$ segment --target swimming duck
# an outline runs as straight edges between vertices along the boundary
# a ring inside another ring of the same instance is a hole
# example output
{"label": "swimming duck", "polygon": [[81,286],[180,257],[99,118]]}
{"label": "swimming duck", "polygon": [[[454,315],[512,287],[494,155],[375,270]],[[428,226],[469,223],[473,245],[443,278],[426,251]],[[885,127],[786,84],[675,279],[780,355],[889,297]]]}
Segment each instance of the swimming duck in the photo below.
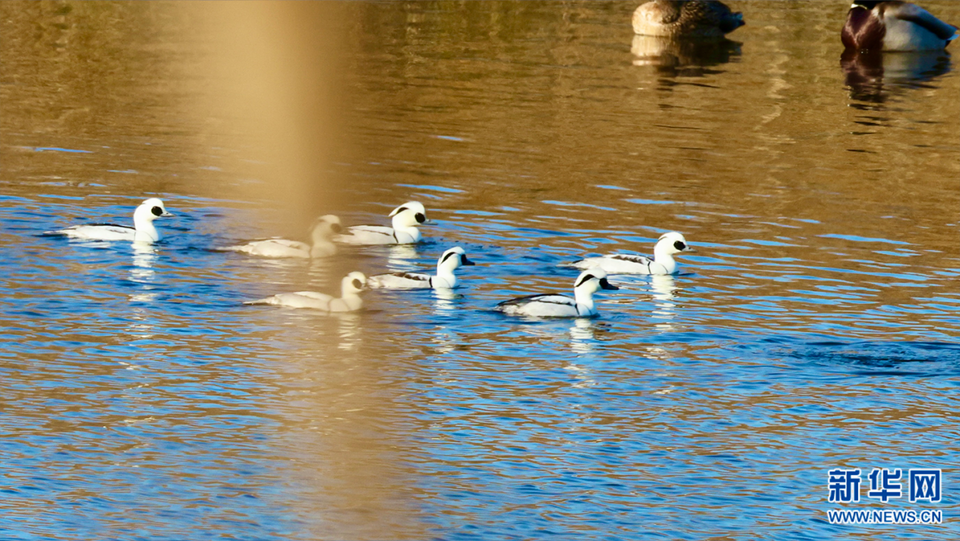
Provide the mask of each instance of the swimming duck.
{"label": "swimming duck", "polygon": [[632,20],[633,28],[636,34],[680,38],[720,38],[744,25],[741,13],[731,11],[729,7],[719,1],[701,0],[654,0],[639,6],[634,12]]}
{"label": "swimming duck", "polygon": [[410,201],[393,210],[389,215],[392,219],[392,227],[360,225],[348,228],[348,233],[338,236],[336,240],[345,244],[364,245],[410,244],[419,242],[422,237],[416,225],[423,224],[427,220],[424,206],[418,202]]}
{"label": "swimming duck", "polygon": [[371,276],[368,280],[368,286],[372,289],[419,289],[423,288],[444,289],[457,288],[458,281],[454,271],[461,266],[472,266],[476,264],[467,258],[464,250],[460,247],[454,247],[444,252],[438,261],[436,276],[413,273],[390,273]]}
{"label": "swimming duck", "polygon": [[134,219],[134,227],[111,224],[94,224],[78,225],[55,231],[47,232],[52,235],[64,235],[71,238],[90,240],[117,241],[129,241],[141,243],[157,243],[160,239],[160,234],[152,223],[156,219],[162,217],[170,217],[174,215],[167,212],[162,201],[157,198],[151,198],[146,200],[137,207],[133,215]]}
{"label": "swimming duck", "polygon": [[582,269],[589,269],[600,268],[610,274],[641,274],[664,275],[678,273],[678,266],[673,256],[675,254],[694,251],[687,243],[683,235],[678,232],[669,232],[662,235],[655,246],[653,259],[642,256],[622,254],[615,254],[583,259],[564,265]]}
{"label": "swimming duck", "polygon": [[279,238],[254,241],[241,245],[225,247],[220,250],[234,251],[262,257],[279,258],[314,258],[327,257],[335,254],[337,250],[336,246],[332,241],[333,235],[342,231],[340,219],[334,215],[325,215],[317,219],[311,229],[311,237],[312,245],[302,242]]}
{"label": "swimming duck", "polygon": [[363,304],[359,294],[364,288],[366,281],[365,275],[358,271],[353,271],[343,278],[341,284],[341,297],[337,298],[321,293],[309,291],[304,291],[292,293],[284,293],[257,300],[244,302],[245,305],[254,305],[265,304],[296,308],[308,308],[330,312],[353,312],[361,309]]}
{"label": "swimming duck", "polygon": [[592,317],[598,314],[592,295],[599,289],[614,290],[620,289],[608,283],[606,272],[599,268],[585,271],[580,274],[575,283],[574,290],[574,298],[557,294],[544,294],[528,296],[505,301],[498,304],[495,309],[509,315],[541,317]]}
{"label": "swimming duck", "polygon": [[957,37],[957,27],[940,20],[919,6],[908,2],[896,1],[876,1],[854,0],[841,33],[841,39],[845,48],[860,51],[917,51],[942,50]]}

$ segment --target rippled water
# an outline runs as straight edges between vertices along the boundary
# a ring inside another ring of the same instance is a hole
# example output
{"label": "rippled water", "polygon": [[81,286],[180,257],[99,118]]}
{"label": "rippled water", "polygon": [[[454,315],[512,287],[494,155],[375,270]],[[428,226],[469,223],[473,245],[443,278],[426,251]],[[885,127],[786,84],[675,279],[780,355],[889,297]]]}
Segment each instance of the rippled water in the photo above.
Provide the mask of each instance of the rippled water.
{"label": "rippled water", "polygon": [[[616,2],[353,3],[337,7],[347,23],[340,135],[352,141],[318,180],[327,198],[292,204],[261,178],[244,139],[186,105],[207,83],[200,58],[209,48],[184,5],[4,4],[3,13],[2,143],[0,353],[4,480],[0,502],[0,534],[15,539],[441,539],[628,538],[711,539],[957,538],[957,463],[960,312],[958,218],[960,203],[960,86],[950,55],[887,57],[882,68],[841,62],[838,31],[847,6],[833,3],[731,2],[748,21],[719,51],[672,49],[635,40],[627,22],[635,4]],[[943,468],[943,525],[845,527],[828,525],[826,471],[837,467]],[[676,277],[613,277],[620,290],[598,294],[599,319],[527,322],[492,311],[497,302],[522,294],[570,290],[576,273],[557,264],[615,250],[649,254],[660,233],[681,230],[698,252],[684,257]],[[319,262],[259,260],[210,248],[262,235],[301,235],[315,214],[335,212],[348,223],[387,223],[386,212],[410,198],[424,202],[433,221],[421,246],[355,249]],[[240,303],[279,291],[332,290],[348,270],[372,273],[431,268],[444,248],[461,244],[478,266],[460,269],[464,287],[455,293],[367,291],[365,312],[337,317]],[[155,248],[80,242],[42,235],[53,228],[86,221],[127,223],[134,207],[148,195],[161,196],[176,217],[157,222],[166,239]],[[960,4],[924,2],[947,21],[960,21]]]}

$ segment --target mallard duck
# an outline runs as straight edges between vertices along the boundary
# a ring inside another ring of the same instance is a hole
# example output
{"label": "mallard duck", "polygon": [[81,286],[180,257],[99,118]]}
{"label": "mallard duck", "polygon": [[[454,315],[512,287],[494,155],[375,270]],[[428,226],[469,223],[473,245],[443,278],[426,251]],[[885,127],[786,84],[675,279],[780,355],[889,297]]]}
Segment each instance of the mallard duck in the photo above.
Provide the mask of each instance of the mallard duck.
{"label": "mallard duck", "polygon": [[854,0],[841,33],[841,41],[848,50],[865,51],[919,51],[942,50],[957,37],[957,27],[940,20],[921,7],[908,2],[898,1],[876,1]]}

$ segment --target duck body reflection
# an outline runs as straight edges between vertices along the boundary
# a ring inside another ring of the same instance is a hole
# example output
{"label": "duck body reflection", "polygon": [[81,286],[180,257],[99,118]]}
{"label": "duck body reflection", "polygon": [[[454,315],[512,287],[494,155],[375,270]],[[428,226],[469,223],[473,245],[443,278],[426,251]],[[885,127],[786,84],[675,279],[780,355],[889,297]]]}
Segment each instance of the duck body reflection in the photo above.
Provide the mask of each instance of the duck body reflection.
{"label": "duck body reflection", "polygon": [[635,56],[633,66],[653,66],[662,72],[675,72],[693,76],[703,75],[703,68],[723,64],[740,55],[741,43],[724,38],[719,38],[707,41],[696,39],[640,35],[633,35],[631,53]]}
{"label": "duck body reflection", "polygon": [[845,84],[851,89],[852,97],[859,100],[874,102],[883,102],[893,89],[914,87],[950,72],[951,68],[950,55],[944,51],[935,51],[900,53],[885,53],[878,51],[861,52],[848,48],[841,56],[841,68],[844,73]]}

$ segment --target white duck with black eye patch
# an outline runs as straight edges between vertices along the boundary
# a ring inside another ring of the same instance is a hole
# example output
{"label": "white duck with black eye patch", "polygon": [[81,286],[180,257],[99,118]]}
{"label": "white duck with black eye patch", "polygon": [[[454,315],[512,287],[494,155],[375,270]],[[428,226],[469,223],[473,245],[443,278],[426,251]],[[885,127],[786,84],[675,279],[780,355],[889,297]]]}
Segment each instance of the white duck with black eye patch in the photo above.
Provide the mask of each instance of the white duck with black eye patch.
{"label": "white duck with black eye patch", "polygon": [[644,256],[625,254],[614,254],[588,258],[560,265],[582,269],[601,268],[609,274],[670,275],[678,272],[678,265],[673,256],[682,253],[696,252],[687,243],[683,235],[678,232],[667,232],[660,237],[654,249],[654,255],[652,259]]}
{"label": "white duck with black eye patch", "polygon": [[157,198],[151,198],[146,200],[137,207],[134,213],[134,227],[111,224],[91,224],[72,226],[61,230],[46,232],[51,235],[64,235],[70,238],[88,240],[111,241],[127,241],[150,244],[160,241],[160,235],[153,223],[157,218],[174,216],[167,212],[162,201]]}
{"label": "white duck with black eye patch", "polygon": [[371,276],[368,280],[368,286],[372,289],[450,289],[458,287],[458,280],[455,274],[456,269],[462,266],[472,266],[476,264],[467,258],[464,250],[460,247],[454,247],[444,252],[438,261],[436,276],[416,273],[390,273]]}
{"label": "white duck with black eye patch", "polygon": [[311,244],[280,238],[275,238],[253,241],[246,244],[226,247],[217,249],[224,251],[233,251],[261,257],[276,258],[315,258],[328,257],[336,254],[337,249],[332,240],[334,235],[342,231],[340,219],[334,215],[325,215],[317,219],[311,228]]}
{"label": "white duck with black eye patch", "polygon": [[352,312],[360,310],[364,304],[358,293],[364,290],[366,279],[364,274],[358,271],[353,271],[341,280],[341,298],[335,298],[330,295],[309,291],[304,291],[292,293],[284,293],[261,299],[244,302],[245,305],[257,305],[261,304],[272,305],[294,308],[308,308],[328,312]]}
{"label": "white duck with black eye patch", "polygon": [[421,241],[421,234],[417,226],[427,222],[426,212],[424,206],[420,202],[410,201],[394,209],[389,215],[392,219],[392,227],[363,225],[349,227],[346,234],[337,236],[335,240],[344,244],[363,245],[413,244]]}
{"label": "white duck with black eye patch", "polygon": [[539,317],[595,317],[598,313],[593,298],[593,294],[600,289],[615,290],[620,288],[611,285],[607,280],[607,273],[601,269],[596,268],[581,273],[575,282],[574,291],[574,298],[557,294],[546,294],[527,296],[502,302],[495,306],[497,310],[509,315]]}

